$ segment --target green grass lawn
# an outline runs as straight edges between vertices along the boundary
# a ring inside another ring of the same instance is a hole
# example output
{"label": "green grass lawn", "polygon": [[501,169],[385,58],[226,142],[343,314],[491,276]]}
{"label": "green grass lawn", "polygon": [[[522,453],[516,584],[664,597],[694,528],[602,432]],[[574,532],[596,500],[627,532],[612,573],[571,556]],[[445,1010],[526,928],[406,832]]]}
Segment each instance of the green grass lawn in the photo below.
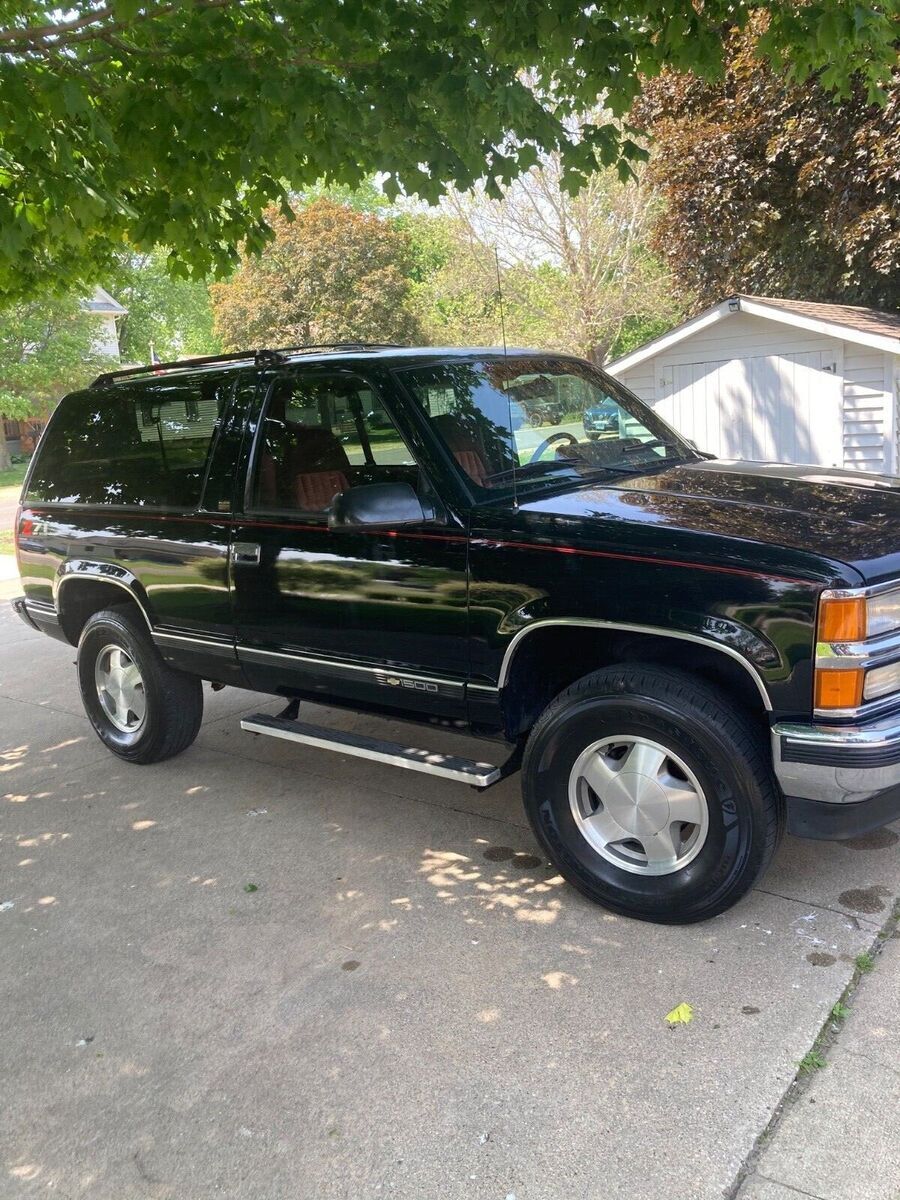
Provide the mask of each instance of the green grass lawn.
{"label": "green grass lawn", "polygon": [[16,493],[20,490],[26,474],[28,466],[28,461],[15,464],[9,469],[0,471],[0,489],[11,488],[15,489]]}
{"label": "green grass lawn", "polygon": [[[0,471],[0,507],[13,506],[17,503],[22,484],[28,467],[28,462],[14,464],[9,470]],[[6,527],[5,521],[0,524],[0,555],[13,554],[14,550],[13,530]]]}

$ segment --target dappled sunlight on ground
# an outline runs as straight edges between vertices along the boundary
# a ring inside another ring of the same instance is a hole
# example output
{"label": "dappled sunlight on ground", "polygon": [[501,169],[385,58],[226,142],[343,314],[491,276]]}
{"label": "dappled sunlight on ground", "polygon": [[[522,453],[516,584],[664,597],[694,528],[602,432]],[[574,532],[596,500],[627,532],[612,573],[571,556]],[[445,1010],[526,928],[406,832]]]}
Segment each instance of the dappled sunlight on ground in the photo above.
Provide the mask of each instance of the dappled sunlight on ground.
{"label": "dappled sunlight on ground", "polygon": [[35,1181],[39,1177],[42,1172],[42,1167],[35,1163],[31,1162],[23,1162],[9,1166],[9,1175],[14,1179],[22,1183]]}
{"label": "dappled sunlight on ground", "polygon": [[[517,920],[545,924],[554,923],[563,902],[556,893],[565,885],[561,876],[548,874],[550,868],[545,868],[545,877],[539,878],[537,873],[516,875],[510,870],[492,865],[486,868],[472,857],[450,850],[425,849],[418,872],[436,889],[436,896],[448,905],[464,904],[473,905],[480,914],[501,909],[512,911]],[[537,856],[523,856],[538,865],[542,865]]]}
{"label": "dappled sunlight on ground", "polygon": [[66,748],[83,743],[86,739],[83,737],[73,737],[60,742],[55,745],[41,749],[40,754],[46,754],[53,753]]}
{"label": "dappled sunlight on ground", "polygon": [[29,750],[29,745],[25,743],[0,752],[0,774],[15,770],[23,764]]}
{"label": "dappled sunlight on ground", "polygon": [[17,836],[16,845],[20,848],[44,848],[68,840],[72,835],[67,832],[46,831],[38,834],[22,835]]}
{"label": "dappled sunlight on ground", "polygon": [[578,982],[578,978],[566,972],[559,970],[555,970],[546,973],[541,976],[542,981],[552,990],[558,991],[566,987],[575,986]]}

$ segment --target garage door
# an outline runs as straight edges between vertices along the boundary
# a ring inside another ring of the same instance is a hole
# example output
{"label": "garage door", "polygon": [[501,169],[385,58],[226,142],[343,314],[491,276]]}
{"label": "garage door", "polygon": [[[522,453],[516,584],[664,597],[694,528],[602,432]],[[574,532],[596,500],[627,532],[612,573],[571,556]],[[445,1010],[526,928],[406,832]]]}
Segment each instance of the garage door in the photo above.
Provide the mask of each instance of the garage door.
{"label": "garage door", "polygon": [[842,462],[841,385],[836,352],[818,351],[803,353],[662,365],[656,410],[702,449],[721,457],[840,466]]}

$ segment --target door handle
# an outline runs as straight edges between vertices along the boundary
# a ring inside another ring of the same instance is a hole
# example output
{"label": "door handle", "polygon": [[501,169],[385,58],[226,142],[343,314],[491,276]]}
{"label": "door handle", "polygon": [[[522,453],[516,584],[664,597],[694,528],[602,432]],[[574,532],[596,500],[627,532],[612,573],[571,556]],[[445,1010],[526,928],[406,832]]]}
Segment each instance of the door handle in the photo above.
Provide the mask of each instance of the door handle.
{"label": "door handle", "polygon": [[261,549],[259,543],[243,542],[234,542],[231,549],[233,563],[258,564],[260,561],[260,557]]}

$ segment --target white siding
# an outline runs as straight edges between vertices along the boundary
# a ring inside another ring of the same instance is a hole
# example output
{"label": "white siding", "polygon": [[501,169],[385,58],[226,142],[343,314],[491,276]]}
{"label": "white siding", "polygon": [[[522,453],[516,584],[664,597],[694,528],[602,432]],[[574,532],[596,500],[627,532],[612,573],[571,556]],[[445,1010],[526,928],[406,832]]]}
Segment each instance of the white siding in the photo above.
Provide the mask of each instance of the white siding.
{"label": "white siding", "polygon": [[95,340],[95,351],[99,354],[119,360],[120,355],[117,328],[115,316],[111,314],[103,314],[98,323],[99,327],[97,336]]}
{"label": "white siding", "polygon": [[900,470],[900,416],[894,382],[900,358],[850,341],[843,341],[739,312],[622,373],[618,378],[698,445],[724,457],[773,458],[800,463],[813,462],[875,472]]}
{"label": "white siding", "polygon": [[653,404],[656,398],[655,369],[655,359],[650,359],[638,365],[625,375],[620,377],[620,381],[640,398],[648,403]]}
{"label": "white siding", "polygon": [[831,352],[807,351],[791,354],[765,355],[662,365],[658,369],[660,397],[653,407],[701,448],[724,458],[841,465],[841,389]]}
{"label": "white siding", "polygon": [[[737,313],[698,332],[656,357],[672,363],[744,358],[827,350],[840,344],[825,336],[788,326],[779,322],[742,313]],[[648,364],[644,363],[633,369],[641,370]]]}
{"label": "white siding", "polygon": [[849,342],[845,344],[843,391],[843,465],[848,468],[876,472],[891,470],[890,458],[890,396],[885,393],[885,353]]}

